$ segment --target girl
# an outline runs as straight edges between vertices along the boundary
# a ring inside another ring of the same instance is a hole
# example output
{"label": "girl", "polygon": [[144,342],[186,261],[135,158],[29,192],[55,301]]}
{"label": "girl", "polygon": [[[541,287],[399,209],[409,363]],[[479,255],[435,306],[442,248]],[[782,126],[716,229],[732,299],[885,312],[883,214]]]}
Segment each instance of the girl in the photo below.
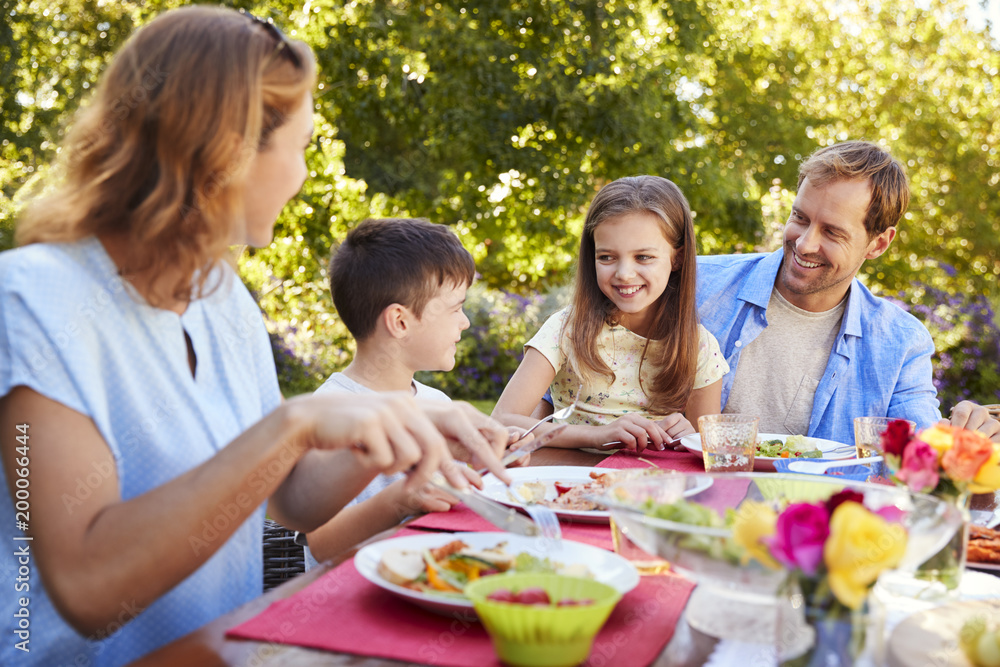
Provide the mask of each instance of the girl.
{"label": "girl", "polygon": [[[311,141],[315,61],[304,43],[288,41],[273,25],[221,8],[187,7],[166,13],[139,30],[112,61],[90,103],[77,118],[61,152],[64,179],[19,221],[19,248],[0,254],[0,451],[7,490],[0,493],[0,518],[11,531],[19,520],[30,538],[0,552],[0,573],[25,572],[23,592],[0,595],[0,665],[123,665],[261,595],[264,510],[292,529],[311,530],[328,519],[381,471],[391,473],[418,465],[409,482],[418,489],[437,468],[463,488],[469,484],[451,463],[446,438],[461,441],[505,477],[496,455],[507,443],[507,432],[466,404],[421,403],[405,395],[303,396],[282,403],[269,342],[259,310],[227,260],[230,244],[269,245],[278,212],[298,192],[306,175],[304,151]],[[30,614],[30,653],[17,649],[15,637],[25,613]]]}
{"label": "girl", "polygon": [[625,177],[607,185],[597,194],[587,214],[581,242],[573,305],[551,316],[526,346],[524,358],[496,405],[494,416],[508,424],[526,426],[547,388],[551,388],[554,410],[572,403],[581,387],[577,410],[567,419],[571,426],[553,441],[553,446],[619,448],[641,451],[648,446],[660,450],[685,435],[696,431],[692,426],[700,415],[720,412],[721,378],[729,370],[714,337],[698,323],[695,302],[695,247],[692,218],[686,199],[672,181],[654,176]]}

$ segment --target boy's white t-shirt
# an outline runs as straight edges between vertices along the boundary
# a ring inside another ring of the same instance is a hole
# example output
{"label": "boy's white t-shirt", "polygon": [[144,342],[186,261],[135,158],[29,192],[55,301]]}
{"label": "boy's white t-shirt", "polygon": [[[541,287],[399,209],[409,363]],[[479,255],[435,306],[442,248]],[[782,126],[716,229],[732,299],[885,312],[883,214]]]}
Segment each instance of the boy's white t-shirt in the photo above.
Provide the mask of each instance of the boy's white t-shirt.
{"label": "boy's white t-shirt", "polygon": [[[569,310],[563,309],[551,316],[525,346],[534,348],[548,360],[557,372],[550,388],[555,411],[574,402],[576,390],[583,383],[583,388],[577,408],[567,421],[572,424],[593,425],[605,425],[627,413],[636,413],[655,420],[667,416],[648,413],[649,401],[643,387],[652,384],[655,369],[651,363],[642,363],[640,384],[640,362],[647,340],[624,327],[604,325],[598,338],[598,353],[615,375],[614,383],[603,382],[600,386],[592,386],[582,381],[575,371],[569,340],[564,331]],[[693,388],[699,389],[718,381],[730,370],[714,336],[699,323],[699,340],[698,359]],[[658,344],[654,341],[650,343],[650,349]]]}
{"label": "boy's white t-shirt", "polygon": [[[375,393],[375,391],[338,372],[333,374],[317,389],[315,393],[326,393],[347,392],[356,394]],[[395,473],[391,475],[378,474],[347,506],[351,506],[370,499],[387,488],[394,483],[405,478],[405,473]],[[412,380],[415,398],[448,401],[452,400],[444,392],[416,381]],[[306,546],[306,569],[316,566],[318,563],[313,557]]]}

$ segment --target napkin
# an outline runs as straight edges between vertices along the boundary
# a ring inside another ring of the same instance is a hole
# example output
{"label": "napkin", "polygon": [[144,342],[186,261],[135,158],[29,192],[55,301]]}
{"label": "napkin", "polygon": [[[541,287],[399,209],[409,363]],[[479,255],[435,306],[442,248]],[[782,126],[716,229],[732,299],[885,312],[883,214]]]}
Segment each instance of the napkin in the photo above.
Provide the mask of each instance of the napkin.
{"label": "napkin", "polygon": [[[840,466],[828,469],[820,476],[835,477],[842,479],[863,482],[867,481],[872,482],[893,484],[890,480],[877,476],[873,469],[865,465],[855,465],[851,466]],[[788,466],[793,461],[798,459],[777,459],[774,464],[776,472],[792,472],[795,474],[806,474],[813,475],[816,473],[805,473],[797,471],[790,471]],[[804,460],[820,462],[833,461],[832,459],[799,459]]]}

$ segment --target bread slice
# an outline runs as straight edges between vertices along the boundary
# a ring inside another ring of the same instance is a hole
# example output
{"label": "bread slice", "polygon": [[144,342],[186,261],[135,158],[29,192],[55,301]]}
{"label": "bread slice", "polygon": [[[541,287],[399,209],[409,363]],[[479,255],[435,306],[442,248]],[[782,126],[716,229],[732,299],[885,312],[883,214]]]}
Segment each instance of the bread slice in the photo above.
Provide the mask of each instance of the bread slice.
{"label": "bread slice", "polygon": [[421,551],[404,550],[396,548],[386,550],[383,554],[377,569],[379,575],[385,580],[397,585],[404,586],[416,580],[424,571],[425,565]]}

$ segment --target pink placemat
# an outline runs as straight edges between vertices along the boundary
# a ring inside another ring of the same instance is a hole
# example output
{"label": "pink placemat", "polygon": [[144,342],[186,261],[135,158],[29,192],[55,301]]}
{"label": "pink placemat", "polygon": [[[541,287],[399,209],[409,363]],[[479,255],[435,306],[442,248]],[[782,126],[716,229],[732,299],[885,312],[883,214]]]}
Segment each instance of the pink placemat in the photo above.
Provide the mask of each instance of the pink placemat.
{"label": "pink placemat", "polygon": [[663,469],[675,470],[681,472],[704,472],[705,468],[702,457],[691,453],[668,450],[662,452],[648,449],[639,454],[625,450],[618,451],[599,463],[597,467],[621,469],[628,468],[649,468],[648,461]]}
{"label": "pink placemat", "polygon": [[[325,574],[294,596],[274,603],[256,617],[226,632],[228,637],[295,645],[338,652],[450,667],[492,667],[500,665],[493,652],[490,640],[472,612],[457,613],[446,616],[426,611],[368,582],[357,571],[349,560]],[[638,587],[624,596],[597,637],[587,666],[644,667],[654,661],[673,635],[675,626],[694,587],[692,583],[678,576],[661,575],[642,578]]]}
{"label": "pink placemat", "polygon": [[[438,512],[430,513],[408,524],[410,528],[464,532],[490,532],[498,530],[495,526],[471,511],[463,504],[459,504],[447,512]],[[613,549],[609,524],[589,524],[566,522],[560,522],[563,537],[609,550]]]}

